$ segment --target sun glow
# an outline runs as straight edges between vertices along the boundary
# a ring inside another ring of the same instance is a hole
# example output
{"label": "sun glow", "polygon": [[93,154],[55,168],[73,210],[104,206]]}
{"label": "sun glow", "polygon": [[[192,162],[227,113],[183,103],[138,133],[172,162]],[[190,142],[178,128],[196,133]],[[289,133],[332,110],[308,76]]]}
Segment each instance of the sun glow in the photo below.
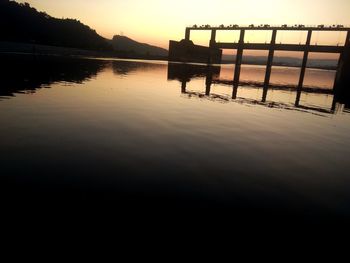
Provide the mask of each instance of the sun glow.
{"label": "sun glow", "polygon": [[[350,9],[350,0],[311,0],[307,1],[301,0],[220,0],[215,1],[201,0],[195,0],[191,1],[185,0],[172,1],[166,0],[130,0],[126,1],[118,0],[63,0],[57,1],[35,0],[25,0],[17,2],[29,2],[32,6],[53,16],[75,18],[95,29],[100,34],[107,38],[112,38],[113,35],[122,33],[134,39],[167,48],[169,39],[179,40],[184,38],[185,27],[194,24],[226,25],[233,24],[247,25],[252,23],[257,24],[305,24],[309,25],[326,24],[350,24],[348,13]],[[194,34],[192,39],[196,42],[203,44],[207,44],[209,40],[208,35]],[[252,42],[258,38],[258,33],[246,37]],[[220,36],[220,42],[228,41],[232,36]],[[338,35],[324,40],[338,42]],[[259,38],[268,40],[264,33]],[[296,42],[301,38],[298,35]]]}

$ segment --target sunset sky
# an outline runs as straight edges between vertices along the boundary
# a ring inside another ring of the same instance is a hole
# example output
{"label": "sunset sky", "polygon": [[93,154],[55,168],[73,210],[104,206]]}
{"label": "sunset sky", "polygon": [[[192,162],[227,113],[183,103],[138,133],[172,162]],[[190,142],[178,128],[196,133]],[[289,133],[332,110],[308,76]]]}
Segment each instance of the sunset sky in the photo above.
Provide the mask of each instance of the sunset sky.
{"label": "sunset sky", "polygon": [[[273,25],[290,24],[304,24],[308,25],[327,24],[339,24],[350,25],[350,0],[260,0],[218,0],[214,1],[202,0],[94,0],[61,0],[57,1],[45,0],[28,0],[16,2],[27,2],[39,10],[59,18],[75,18],[95,29],[98,33],[107,38],[111,38],[116,34],[123,34],[141,42],[145,42],[167,48],[169,39],[179,40],[184,37],[185,27],[195,24],[227,25],[232,24],[269,24]],[[319,39],[326,39],[330,42],[340,42],[344,36],[337,33],[329,36],[314,36],[313,42],[322,41]],[[208,34],[195,33],[191,36],[195,43],[202,44],[207,44],[209,38]],[[261,34],[253,33],[246,36],[246,41],[263,40],[268,40],[269,36],[265,33]],[[218,41],[224,42],[234,36],[223,33],[218,35]],[[304,34],[293,35],[294,41],[298,42],[304,40]],[[277,41],[283,41],[289,37],[279,35]]]}

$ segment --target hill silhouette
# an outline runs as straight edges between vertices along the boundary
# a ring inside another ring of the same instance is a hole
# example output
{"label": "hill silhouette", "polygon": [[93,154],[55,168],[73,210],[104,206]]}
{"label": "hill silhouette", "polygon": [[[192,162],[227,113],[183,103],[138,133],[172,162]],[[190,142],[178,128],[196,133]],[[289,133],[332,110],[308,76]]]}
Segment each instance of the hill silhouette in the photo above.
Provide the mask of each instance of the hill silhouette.
{"label": "hill silhouette", "polygon": [[[0,0],[0,25],[2,25],[2,31],[0,35],[0,50],[7,52],[13,51],[18,52],[33,52],[33,43],[36,47],[35,51],[44,54],[66,54],[70,52],[74,55],[82,54],[81,50],[103,51],[104,55],[121,57],[126,58],[142,58],[155,59],[167,57],[168,53],[166,49],[161,48],[144,43],[141,43],[124,36],[114,36],[112,40],[106,39],[99,35],[95,30],[75,19],[63,19],[55,18],[43,12],[38,11],[27,3],[18,3],[14,1],[6,0]],[[79,50],[56,49],[52,50],[48,46],[52,46],[66,48],[74,48]],[[98,56],[97,54],[91,52],[91,55]],[[14,42],[24,44],[20,46]]]}
{"label": "hill silhouette", "polygon": [[7,0],[0,0],[0,22],[1,28],[0,41],[7,41],[27,43],[33,43],[45,45],[49,45],[94,50],[112,50],[112,47],[106,39],[96,33],[97,32],[79,21],[74,19],[60,19],[52,17],[44,12],[39,12],[27,3],[23,4]]}
{"label": "hill silhouette", "polygon": [[115,35],[112,40],[111,42],[114,49],[118,52],[125,52],[131,54],[136,54],[144,56],[163,56],[163,57],[168,55],[168,51],[165,49],[147,44],[145,43],[141,43],[131,39],[125,36],[117,35]]}

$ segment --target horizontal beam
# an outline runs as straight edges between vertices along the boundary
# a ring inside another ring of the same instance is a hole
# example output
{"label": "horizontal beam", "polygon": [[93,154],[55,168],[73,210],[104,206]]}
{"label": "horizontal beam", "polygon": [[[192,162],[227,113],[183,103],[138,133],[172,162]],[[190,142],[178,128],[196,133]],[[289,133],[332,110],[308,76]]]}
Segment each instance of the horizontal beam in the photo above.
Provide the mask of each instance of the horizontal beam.
{"label": "horizontal beam", "polygon": [[289,31],[306,31],[310,30],[315,31],[350,31],[349,27],[298,27],[187,27],[188,30],[268,30]]}
{"label": "horizontal beam", "polygon": [[[329,94],[334,94],[334,91],[331,89],[327,89],[315,87],[304,87],[302,91],[308,93]],[[287,85],[269,84],[269,89],[274,90],[275,90],[296,91],[297,87],[296,85]],[[260,82],[243,81],[239,81],[239,85],[244,86],[249,86],[251,89],[264,87],[264,83]],[[229,86],[233,86],[233,84],[234,84],[232,80],[214,79],[213,78],[212,83],[212,84],[216,84]]]}
{"label": "horizontal beam", "polygon": [[[344,49],[344,46],[335,46],[315,45],[311,45],[307,48],[309,52],[332,53],[342,53]],[[274,44],[274,48],[273,49],[277,51],[301,51],[301,52],[306,50],[306,45],[290,44]],[[250,50],[270,50],[270,44],[248,43],[244,43],[243,45],[243,49]],[[238,49],[239,45],[239,43],[216,43],[215,47],[222,49]]]}

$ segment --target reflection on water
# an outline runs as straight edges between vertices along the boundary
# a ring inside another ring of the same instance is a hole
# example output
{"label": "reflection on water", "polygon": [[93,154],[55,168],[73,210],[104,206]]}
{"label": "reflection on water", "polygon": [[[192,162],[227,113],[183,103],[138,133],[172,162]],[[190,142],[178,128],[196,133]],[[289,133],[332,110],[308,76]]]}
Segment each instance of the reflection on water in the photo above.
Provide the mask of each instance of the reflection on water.
{"label": "reflection on water", "polygon": [[2,64],[1,71],[2,77],[1,82],[0,97],[12,96],[16,93],[28,93],[35,92],[36,89],[44,87],[50,87],[50,84],[57,82],[80,83],[96,76],[107,63],[103,61],[96,61],[76,59],[72,58],[67,63],[67,59],[58,57],[54,58],[44,57],[40,58],[29,56],[11,57],[13,56],[1,57]]}
{"label": "reflection on water", "polygon": [[[335,71],[329,70],[306,69],[306,74],[304,84],[305,87],[331,89],[333,88],[335,75]],[[272,73],[271,77],[270,84],[280,86],[290,86],[297,87],[300,75],[300,68],[290,67],[282,67],[276,66],[272,68]],[[256,66],[244,65],[241,70],[240,81],[244,83],[249,82],[254,82],[263,83],[265,76],[266,66]],[[220,78],[222,80],[233,80],[234,65],[224,65],[221,67]]]}
{"label": "reflection on water", "polygon": [[[229,74],[227,72],[228,68],[224,66],[224,73],[221,73],[221,66],[204,66],[180,64],[171,63],[168,67],[168,79],[172,80],[176,79],[181,82],[181,92],[190,98],[195,97],[205,98],[211,100],[220,100],[223,102],[227,102],[231,101],[241,103],[263,105],[268,107],[281,108],[285,109],[303,111],[311,113],[333,113],[344,110],[347,111],[350,104],[342,105],[337,104],[337,96],[334,96],[333,87],[328,84],[334,82],[335,72],[327,70],[319,70],[309,69],[308,71],[312,73],[308,80],[309,85],[300,90],[297,89],[297,83],[292,80],[296,75],[296,69],[292,68],[291,69],[279,67],[274,69],[275,72],[274,79],[267,88],[264,88],[264,83],[259,78],[263,80],[263,75],[264,69],[259,66],[249,66],[242,70],[243,74],[249,72],[249,74],[244,74],[239,83],[239,85],[235,85],[233,80],[227,79]],[[205,86],[202,91],[187,90],[187,83],[198,77],[205,77]],[[214,89],[212,91],[212,85],[218,85]],[[223,89],[223,85],[229,87],[229,89]],[[232,90],[231,94],[227,91]],[[322,85],[318,85],[321,81]],[[286,73],[290,71],[289,75]]]}
{"label": "reflection on water", "polygon": [[332,73],[318,70],[313,72],[306,88],[298,92],[284,68],[275,68],[275,79],[266,90],[259,76],[262,67],[247,67],[250,77],[246,79],[243,66],[242,79],[236,89],[225,71],[233,69],[228,66],[223,67],[157,62],[116,60],[66,59],[59,58],[5,57],[6,67],[2,69],[0,96],[0,158],[2,187],[8,199],[40,203],[46,200],[69,203],[75,200],[108,200],[119,207],[148,208],[231,208],[225,211],[256,216],[261,214],[315,216],[349,216],[350,186],[348,157],[350,153],[350,127],[349,100],[341,94],[333,94],[332,89],[311,84],[323,79],[332,82]]}

